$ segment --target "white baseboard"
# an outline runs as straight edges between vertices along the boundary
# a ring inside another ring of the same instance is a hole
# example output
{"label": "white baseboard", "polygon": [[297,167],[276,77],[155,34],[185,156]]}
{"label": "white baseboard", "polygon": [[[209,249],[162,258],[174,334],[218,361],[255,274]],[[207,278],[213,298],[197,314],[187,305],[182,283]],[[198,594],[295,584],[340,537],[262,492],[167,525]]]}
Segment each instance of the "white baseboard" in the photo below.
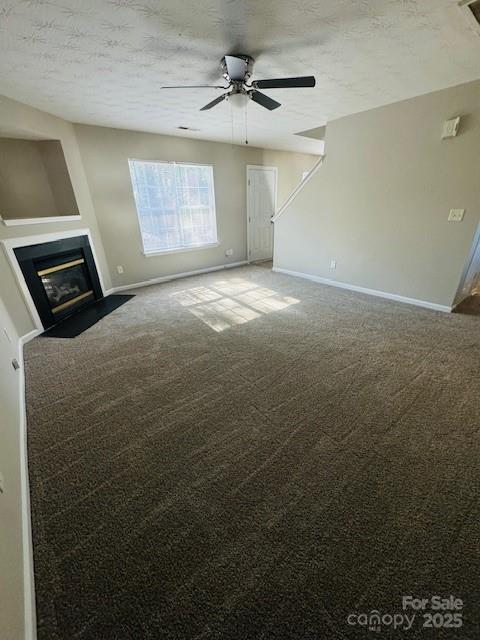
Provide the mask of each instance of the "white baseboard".
{"label": "white baseboard", "polygon": [[30,496],[28,463],[27,430],[24,363],[23,346],[42,332],[36,329],[19,338],[18,349],[20,369],[19,394],[20,430],[20,461],[21,483],[22,527],[24,595],[24,610],[25,640],[37,640],[34,576],[33,551],[31,521]]}
{"label": "white baseboard", "polygon": [[345,283],[306,273],[294,271],[277,267],[273,267],[273,271],[296,277],[307,279],[319,283],[351,291],[360,293],[417,306],[433,310],[450,313],[452,311],[452,307],[431,302],[407,297],[399,295]]}
{"label": "white baseboard", "polygon": [[143,287],[166,282],[174,280],[202,274],[212,272],[243,266],[249,263],[246,261],[241,261],[233,263],[186,272],[159,277],[136,283],[117,286],[110,289],[105,292],[106,295],[119,292]]}
{"label": "white baseboard", "polygon": [[29,342],[36,337],[42,333],[44,331],[39,329],[35,329],[20,337],[20,341],[22,348],[22,358],[23,356],[23,345]]}

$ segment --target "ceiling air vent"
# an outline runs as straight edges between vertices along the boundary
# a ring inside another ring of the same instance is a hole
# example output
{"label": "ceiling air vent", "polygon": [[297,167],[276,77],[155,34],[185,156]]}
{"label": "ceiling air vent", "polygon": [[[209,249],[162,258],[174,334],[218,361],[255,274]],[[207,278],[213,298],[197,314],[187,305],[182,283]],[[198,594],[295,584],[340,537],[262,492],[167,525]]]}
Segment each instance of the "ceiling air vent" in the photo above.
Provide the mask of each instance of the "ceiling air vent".
{"label": "ceiling air vent", "polygon": [[465,15],[471,27],[480,35],[480,0],[462,0],[459,3],[459,7],[461,8]]}

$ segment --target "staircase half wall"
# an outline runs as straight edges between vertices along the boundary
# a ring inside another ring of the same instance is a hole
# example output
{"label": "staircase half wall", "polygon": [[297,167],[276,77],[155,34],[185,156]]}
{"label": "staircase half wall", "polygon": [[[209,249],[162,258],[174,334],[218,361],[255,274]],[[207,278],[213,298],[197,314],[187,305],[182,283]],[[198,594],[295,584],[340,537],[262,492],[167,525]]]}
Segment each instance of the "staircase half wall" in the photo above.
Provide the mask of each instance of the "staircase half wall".
{"label": "staircase half wall", "polygon": [[[480,181],[478,177],[480,161],[480,80],[332,121],[327,126],[326,155],[324,162],[275,223],[274,269],[308,276],[319,281],[444,310],[451,308],[470,251],[480,215]],[[443,121],[458,115],[462,116],[459,134],[456,138],[441,139]],[[454,208],[466,209],[463,222],[448,222],[449,211]]]}

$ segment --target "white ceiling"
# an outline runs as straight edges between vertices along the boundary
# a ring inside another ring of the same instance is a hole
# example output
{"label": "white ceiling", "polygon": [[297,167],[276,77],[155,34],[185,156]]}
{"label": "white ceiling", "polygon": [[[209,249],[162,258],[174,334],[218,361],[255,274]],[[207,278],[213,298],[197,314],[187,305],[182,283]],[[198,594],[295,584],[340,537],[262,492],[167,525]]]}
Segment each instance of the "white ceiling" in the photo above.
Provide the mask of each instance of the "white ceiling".
{"label": "white ceiling", "polygon": [[[245,53],[256,57],[253,79],[315,74],[317,88],[265,91],[284,105],[272,113],[253,103],[248,105],[248,137],[251,145],[316,152],[320,142],[294,135],[341,116],[457,84],[480,77],[480,38],[470,29],[455,0],[0,0],[0,93],[75,122],[150,131],[225,141],[232,141],[232,110],[226,102],[205,113],[198,110],[220,93],[214,89],[161,91],[160,85],[218,83],[221,78],[218,62],[225,53]],[[240,143],[244,138],[244,113],[233,111],[233,140]],[[198,132],[179,132],[177,126],[193,126]]]}

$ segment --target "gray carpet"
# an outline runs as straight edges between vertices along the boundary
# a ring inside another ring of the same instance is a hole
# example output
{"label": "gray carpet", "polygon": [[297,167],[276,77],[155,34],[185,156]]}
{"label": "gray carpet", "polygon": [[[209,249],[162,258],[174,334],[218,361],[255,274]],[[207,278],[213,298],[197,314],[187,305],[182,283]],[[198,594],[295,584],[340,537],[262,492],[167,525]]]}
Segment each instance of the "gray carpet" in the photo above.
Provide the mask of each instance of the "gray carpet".
{"label": "gray carpet", "polygon": [[438,313],[311,283],[252,266],[136,290],[137,296],[74,340],[36,339],[26,347],[28,427],[39,640],[220,640],[321,639],[373,637],[365,626],[348,623],[348,616],[378,610],[382,614],[402,614],[402,594],[425,598],[454,595],[464,601],[462,628],[423,629],[424,617],[418,612],[411,630],[392,630],[385,619],[380,637],[479,638],[480,318]]}

